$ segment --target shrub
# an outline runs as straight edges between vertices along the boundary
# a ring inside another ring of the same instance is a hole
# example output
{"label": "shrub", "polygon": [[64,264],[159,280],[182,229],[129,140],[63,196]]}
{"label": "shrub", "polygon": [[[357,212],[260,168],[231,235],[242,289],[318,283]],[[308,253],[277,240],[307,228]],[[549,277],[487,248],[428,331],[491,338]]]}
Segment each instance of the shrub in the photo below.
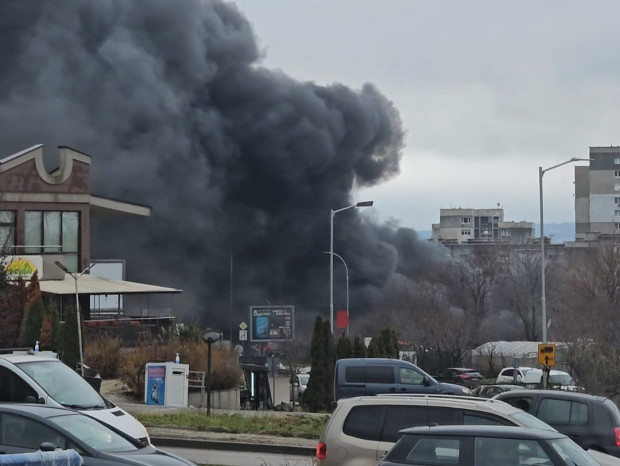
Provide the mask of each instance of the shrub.
{"label": "shrub", "polygon": [[118,378],[121,361],[121,343],[119,339],[115,337],[105,336],[100,336],[89,339],[84,345],[83,356],[85,365],[89,366],[93,375],[97,373],[103,378]]}
{"label": "shrub", "polygon": [[[135,348],[128,349],[123,353],[118,375],[129,391],[139,398],[143,397],[144,383],[144,370],[147,362],[167,362],[174,361],[177,352],[180,356],[180,362],[189,365],[191,371],[206,371],[207,365],[207,345],[203,342],[198,342],[191,339],[183,342],[174,339],[164,342],[158,337],[141,341]],[[233,388],[238,387],[242,374],[236,352],[212,345],[212,381],[211,388],[215,390]]]}

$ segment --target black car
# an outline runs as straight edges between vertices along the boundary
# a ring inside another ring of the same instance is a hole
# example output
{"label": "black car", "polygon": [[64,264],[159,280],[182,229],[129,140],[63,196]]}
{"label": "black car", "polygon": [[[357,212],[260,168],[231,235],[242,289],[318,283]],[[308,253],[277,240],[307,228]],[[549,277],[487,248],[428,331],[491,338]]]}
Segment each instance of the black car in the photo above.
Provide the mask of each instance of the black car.
{"label": "black car", "polygon": [[491,398],[499,394],[507,391],[516,390],[523,390],[525,387],[521,385],[501,384],[483,384],[485,385],[480,385],[473,390],[470,395],[487,398]]}
{"label": "black car", "polygon": [[545,465],[550,466],[600,466],[599,462],[564,434],[553,431],[502,426],[439,426],[410,428],[401,431],[402,436],[378,466],[426,465],[493,466]]}
{"label": "black car", "polygon": [[7,454],[28,453],[40,450],[51,451],[57,448],[74,450],[83,458],[85,466],[125,465],[196,466],[193,462],[159,450],[151,445],[145,446],[135,439],[83,413],[68,409],[36,404],[0,404],[0,452]]}
{"label": "black car", "polygon": [[481,382],[483,377],[477,370],[469,368],[455,367],[450,367],[441,371],[435,378],[437,381],[451,383],[465,386],[469,388],[476,388]]}
{"label": "black car", "polygon": [[556,390],[521,390],[501,393],[495,397],[532,414],[571,438],[585,449],[595,449],[620,458],[620,412],[614,402],[608,398],[581,393]]}

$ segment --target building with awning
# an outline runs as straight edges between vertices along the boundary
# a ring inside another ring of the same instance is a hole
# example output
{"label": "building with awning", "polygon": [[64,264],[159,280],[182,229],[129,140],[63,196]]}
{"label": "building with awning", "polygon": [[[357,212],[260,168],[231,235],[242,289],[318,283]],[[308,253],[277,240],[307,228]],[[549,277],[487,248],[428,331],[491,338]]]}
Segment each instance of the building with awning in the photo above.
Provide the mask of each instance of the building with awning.
{"label": "building with awning", "polygon": [[[148,217],[152,214],[149,206],[94,195],[90,191],[91,156],[65,146],[59,147],[59,167],[47,172],[43,158],[43,145],[37,145],[0,159],[0,257],[4,262],[10,280],[27,280],[36,272],[46,305],[52,303],[57,305],[62,321],[65,306],[75,306],[77,297],[82,317],[87,325],[96,325],[101,322],[117,325],[127,322],[167,324],[174,322],[173,299],[181,290],[163,286],[138,283],[125,280],[124,261],[115,261],[122,265],[111,277],[89,273],[93,264],[106,263],[91,258],[91,219],[123,217],[129,216]],[[120,258],[124,251],[118,251]]]}

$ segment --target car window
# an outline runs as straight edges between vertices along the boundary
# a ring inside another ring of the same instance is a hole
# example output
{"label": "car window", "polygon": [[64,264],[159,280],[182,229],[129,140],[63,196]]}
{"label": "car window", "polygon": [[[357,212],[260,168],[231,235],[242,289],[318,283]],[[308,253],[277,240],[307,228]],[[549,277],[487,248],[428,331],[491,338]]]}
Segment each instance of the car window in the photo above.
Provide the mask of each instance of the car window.
{"label": "car window", "polygon": [[474,442],[474,464],[481,466],[512,466],[540,464],[545,465],[552,465],[553,463],[538,441],[534,440],[490,437],[477,437]]}
{"label": "car window", "polygon": [[403,384],[420,385],[424,385],[424,375],[421,373],[410,368],[401,367],[399,370],[400,382]]}
{"label": "car window", "polygon": [[391,384],[395,383],[395,372],[393,366],[378,366],[370,365],[366,367],[366,383],[380,383]]}
{"label": "car window", "polygon": [[541,400],[538,412],[538,417],[545,422],[556,425],[584,425],[588,423],[588,414],[587,405],[583,403],[550,398],[546,398]]}
{"label": "car window", "polygon": [[381,424],[383,419],[385,408],[384,406],[356,406],[351,409],[344,422],[342,429],[344,434],[358,438],[369,440],[379,440],[380,436]]}
{"label": "car window", "polygon": [[549,442],[554,450],[562,457],[566,464],[582,466],[601,466],[598,462],[583,449],[569,439],[565,438],[560,439],[554,439]]}
{"label": "car window", "polygon": [[365,383],[364,374],[364,366],[350,366],[345,368],[345,381],[349,383]]}
{"label": "car window", "polygon": [[501,374],[503,376],[513,377],[514,375],[514,370],[512,369],[506,369],[502,371]]}
{"label": "car window", "polygon": [[463,423],[463,414],[461,409],[448,408],[440,407],[429,407],[429,425],[459,425]]}
{"label": "car window", "polygon": [[67,441],[63,435],[38,421],[24,417],[10,414],[3,414],[0,420],[0,432],[2,437],[0,441],[3,445],[38,450],[43,442],[52,442],[56,447],[64,449]]}
{"label": "car window", "polygon": [[20,377],[12,371],[4,367],[0,367],[0,401],[5,402],[36,402],[38,398],[36,391],[31,387]]}
{"label": "car window", "polygon": [[522,397],[516,396],[514,397],[502,398],[502,401],[504,401],[515,407],[516,407],[526,412],[529,412],[531,408],[532,402],[533,401],[531,397]]}
{"label": "car window", "polygon": [[555,431],[555,429],[540,419],[536,417],[529,413],[522,411],[517,411],[509,416],[517,421],[522,425],[529,428],[533,428],[545,430]]}
{"label": "car window", "polygon": [[446,465],[459,464],[459,461],[462,439],[458,438],[436,437],[428,437],[419,439],[406,454],[405,460],[411,464]]}
{"label": "car window", "polygon": [[76,414],[70,415],[57,416],[50,418],[50,422],[63,428],[69,432],[78,439],[93,448],[99,451],[110,452],[116,452],[133,451],[138,450],[137,446],[112,430],[100,422],[85,415]]}
{"label": "car window", "polygon": [[405,406],[399,405],[397,406],[387,406],[385,420],[381,437],[381,441],[392,442],[396,442],[400,437],[399,431],[408,427],[421,426],[425,426],[429,424],[429,415],[427,407],[423,406]]}

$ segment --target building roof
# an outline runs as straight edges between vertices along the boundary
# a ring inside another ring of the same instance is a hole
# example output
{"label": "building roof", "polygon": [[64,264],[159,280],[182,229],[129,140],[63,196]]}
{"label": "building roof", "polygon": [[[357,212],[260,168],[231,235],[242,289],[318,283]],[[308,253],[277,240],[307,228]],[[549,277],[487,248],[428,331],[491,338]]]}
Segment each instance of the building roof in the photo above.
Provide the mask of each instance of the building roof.
{"label": "building roof", "polygon": [[[127,294],[172,293],[180,293],[182,290],[121,280],[98,277],[87,275],[78,276],[78,294],[102,295]],[[41,292],[60,295],[74,295],[76,291],[76,284],[74,278],[69,274],[66,273],[63,280],[41,280],[39,283]]]}

